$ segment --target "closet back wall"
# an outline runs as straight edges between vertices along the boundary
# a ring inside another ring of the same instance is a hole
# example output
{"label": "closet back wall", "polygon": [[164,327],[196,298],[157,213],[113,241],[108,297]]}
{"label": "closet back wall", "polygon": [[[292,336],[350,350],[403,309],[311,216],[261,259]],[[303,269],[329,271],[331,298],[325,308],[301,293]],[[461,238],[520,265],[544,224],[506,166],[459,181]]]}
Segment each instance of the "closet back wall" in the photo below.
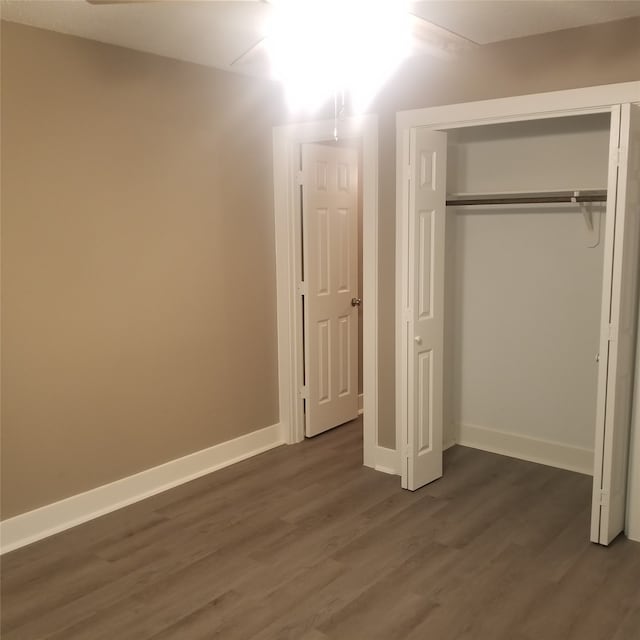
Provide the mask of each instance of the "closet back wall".
{"label": "closet back wall", "polygon": [[2,519],[15,515],[278,422],[276,309],[271,150],[276,91],[266,82],[42,30],[2,22]]}
{"label": "closet back wall", "polygon": [[[481,437],[487,429],[593,451],[596,397],[603,255],[602,242],[594,249],[579,206],[549,205],[527,208],[501,207],[448,208],[447,227],[447,297],[445,441],[452,440],[462,427],[463,435]],[[563,118],[449,131],[448,168],[448,192],[480,192],[562,190],[579,188],[606,189],[609,139],[609,116],[599,115]],[[595,212],[604,212],[604,206],[596,205]]]}

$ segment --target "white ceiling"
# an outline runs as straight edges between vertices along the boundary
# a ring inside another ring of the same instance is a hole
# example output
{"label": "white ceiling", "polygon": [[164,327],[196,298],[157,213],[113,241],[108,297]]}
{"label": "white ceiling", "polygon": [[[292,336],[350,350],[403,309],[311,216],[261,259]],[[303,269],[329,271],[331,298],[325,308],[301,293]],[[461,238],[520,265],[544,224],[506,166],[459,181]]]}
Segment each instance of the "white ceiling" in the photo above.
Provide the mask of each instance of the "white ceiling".
{"label": "white ceiling", "polygon": [[[202,64],[242,72],[256,71],[249,66],[240,64],[230,69],[232,63],[263,37],[271,8],[268,3],[248,0],[224,1],[199,1],[182,0],[101,5],[88,4],[85,0],[1,0],[2,19]],[[543,0],[531,1],[449,0],[412,3],[412,11],[437,25],[480,44],[640,15],[640,0],[577,1]]]}
{"label": "white ceiling", "polygon": [[2,19],[60,32],[178,59],[226,69],[236,59],[262,37],[266,20],[271,8],[267,3],[242,1],[214,2],[181,0],[166,2],[147,2],[120,4],[94,5],[81,0],[1,0]]}
{"label": "white ceiling", "polygon": [[581,26],[612,21],[640,15],[640,0],[610,0],[606,1],[578,0],[569,1],[551,0],[517,0],[503,1],[481,0],[450,0],[440,1],[418,2],[414,4],[416,13],[440,26],[465,37],[479,44],[483,44]]}

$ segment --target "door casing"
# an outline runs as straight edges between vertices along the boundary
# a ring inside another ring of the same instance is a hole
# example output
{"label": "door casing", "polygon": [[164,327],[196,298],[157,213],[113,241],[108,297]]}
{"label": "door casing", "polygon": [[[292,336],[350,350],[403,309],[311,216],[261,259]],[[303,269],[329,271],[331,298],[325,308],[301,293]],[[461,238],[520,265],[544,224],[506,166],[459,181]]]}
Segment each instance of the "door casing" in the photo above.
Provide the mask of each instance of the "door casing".
{"label": "door casing", "polygon": [[[302,271],[299,181],[299,157],[301,144],[334,141],[334,120],[325,120],[273,127],[274,202],[278,331],[278,365],[280,421],[284,441],[289,445],[304,440],[303,398],[301,392],[303,376],[302,321],[302,304],[299,284]],[[360,177],[362,181],[363,241],[363,417],[364,465],[384,470],[384,463],[379,459],[377,443],[378,423],[378,118],[373,115],[341,120],[339,124],[340,137],[344,139],[360,139],[362,146],[362,163]]]}

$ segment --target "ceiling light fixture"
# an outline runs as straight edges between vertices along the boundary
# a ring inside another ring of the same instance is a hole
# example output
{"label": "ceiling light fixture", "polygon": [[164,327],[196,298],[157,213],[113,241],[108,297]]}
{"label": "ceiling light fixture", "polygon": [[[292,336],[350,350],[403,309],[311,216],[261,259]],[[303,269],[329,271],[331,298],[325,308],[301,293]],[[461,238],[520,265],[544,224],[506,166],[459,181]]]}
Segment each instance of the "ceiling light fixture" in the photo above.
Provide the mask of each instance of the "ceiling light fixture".
{"label": "ceiling light fixture", "polygon": [[313,112],[333,98],[336,118],[346,93],[355,113],[363,112],[384,83],[408,54],[411,42],[410,19],[406,3],[401,0],[280,0],[273,3],[275,10],[266,40],[273,77],[282,82],[289,108],[294,111]]}

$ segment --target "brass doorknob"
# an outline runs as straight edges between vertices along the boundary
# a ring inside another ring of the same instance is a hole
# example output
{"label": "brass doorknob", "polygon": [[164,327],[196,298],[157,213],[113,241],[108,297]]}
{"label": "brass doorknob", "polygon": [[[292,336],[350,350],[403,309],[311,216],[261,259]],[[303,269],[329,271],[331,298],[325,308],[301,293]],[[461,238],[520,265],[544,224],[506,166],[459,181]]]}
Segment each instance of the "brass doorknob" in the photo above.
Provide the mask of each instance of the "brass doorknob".
{"label": "brass doorknob", "polygon": [[360,306],[362,302],[360,298],[357,298],[355,297],[351,299],[351,304],[353,307]]}

